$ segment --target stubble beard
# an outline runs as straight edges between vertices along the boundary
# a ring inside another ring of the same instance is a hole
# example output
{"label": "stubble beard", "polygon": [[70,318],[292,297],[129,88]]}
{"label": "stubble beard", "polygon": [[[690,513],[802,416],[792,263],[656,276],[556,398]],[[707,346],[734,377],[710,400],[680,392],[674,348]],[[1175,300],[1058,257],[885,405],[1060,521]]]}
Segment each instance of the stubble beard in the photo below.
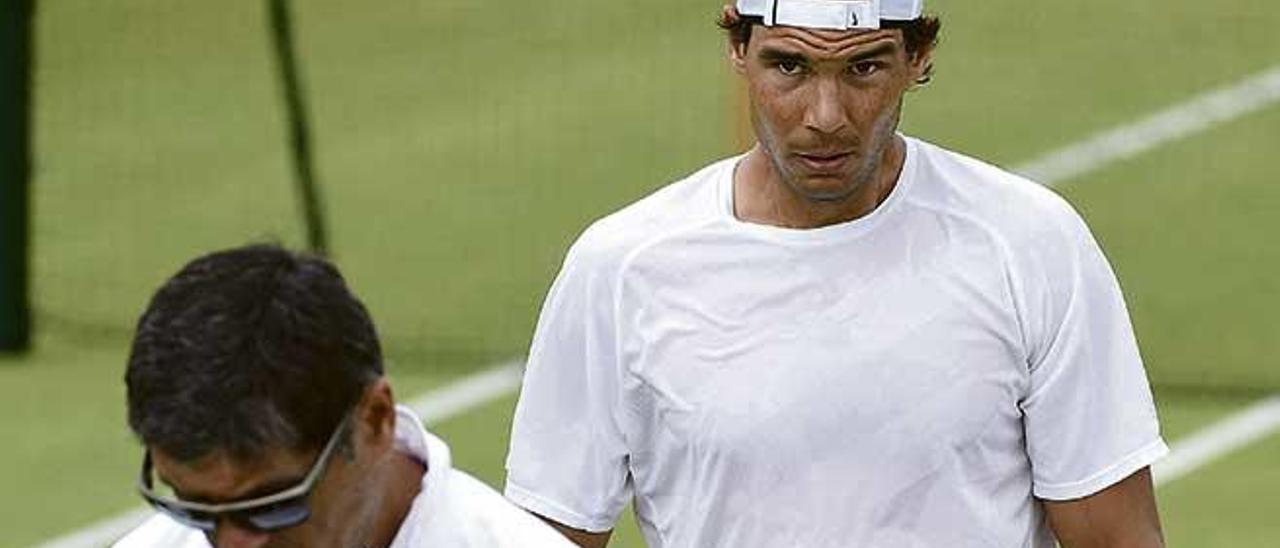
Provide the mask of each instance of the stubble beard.
{"label": "stubble beard", "polygon": [[759,130],[759,142],[776,173],[789,191],[809,201],[824,204],[843,202],[860,193],[863,189],[875,184],[879,169],[898,126],[903,100],[900,98],[895,106],[883,113],[873,126],[870,145],[861,159],[861,163],[846,183],[836,190],[825,192],[807,188],[800,183],[800,178],[788,169],[775,144],[776,139],[767,123],[756,114],[756,126]]}

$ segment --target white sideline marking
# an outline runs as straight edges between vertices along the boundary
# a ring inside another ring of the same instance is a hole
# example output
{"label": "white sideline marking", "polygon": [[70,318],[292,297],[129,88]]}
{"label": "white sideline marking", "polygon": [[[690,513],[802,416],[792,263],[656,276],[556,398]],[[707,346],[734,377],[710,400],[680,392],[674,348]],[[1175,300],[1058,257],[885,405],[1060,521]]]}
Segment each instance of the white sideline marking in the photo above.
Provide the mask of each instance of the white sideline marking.
{"label": "white sideline marking", "polygon": [[[1017,167],[1012,170],[1048,186],[1092,171],[1261,109],[1280,99],[1280,65],[1227,86],[1200,95],[1143,119],[1097,134],[1078,143],[1056,150]],[[428,424],[444,420],[516,390],[520,383],[520,359],[507,362],[418,397],[409,403]],[[1170,455],[1156,467],[1156,481],[1170,482],[1196,469],[1216,457],[1239,447],[1279,427],[1273,419],[1270,427],[1252,431],[1252,436],[1221,435],[1200,442],[1200,434],[1174,446]],[[100,521],[74,532],[41,544],[38,548],[100,548],[120,537],[150,515],[149,510],[139,509]],[[1195,452],[1208,456],[1180,457],[1183,451]]]}
{"label": "white sideline marking", "polygon": [[1197,432],[1173,445],[1171,452],[1167,457],[1154,465],[1152,472],[1157,488],[1181,478],[1218,458],[1242,448],[1280,429],[1280,395],[1274,395],[1241,411]]}
{"label": "white sideline marking", "polygon": [[440,422],[471,410],[479,406],[503,396],[515,392],[522,382],[524,358],[516,358],[492,368],[464,378],[446,386],[426,393],[412,400],[408,404],[424,422],[430,424]]}
{"label": "white sideline marking", "polygon": [[1096,134],[1077,143],[1049,153],[1016,167],[1012,170],[1044,184],[1050,186],[1137,155],[1167,143],[1205,130],[1262,109],[1280,99],[1280,66],[1276,66],[1226,86],[1213,90],[1129,124]]}
{"label": "white sideline marking", "polygon": [[[519,388],[522,377],[523,359],[514,359],[421,395],[407,403],[426,424],[441,422],[471,410],[495,399],[514,392]],[[154,513],[149,507],[142,507],[95,523],[76,531],[41,544],[38,548],[100,548],[108,545],[139,525]]]}

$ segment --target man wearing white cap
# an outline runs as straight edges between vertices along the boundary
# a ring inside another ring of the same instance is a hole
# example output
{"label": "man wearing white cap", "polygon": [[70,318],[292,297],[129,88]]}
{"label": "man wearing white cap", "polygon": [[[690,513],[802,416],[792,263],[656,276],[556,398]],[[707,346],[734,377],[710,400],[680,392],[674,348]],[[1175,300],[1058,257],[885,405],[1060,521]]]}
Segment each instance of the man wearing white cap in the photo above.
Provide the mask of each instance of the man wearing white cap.
{"label": "man wearing white cap", "polygon": [[1148,467],[1167,451],[1122,296],[1110,267],[1082,220],[1063,199],[1031,181],[896,132],[904,93],[928,80],[940,23],[915,0],[740,0],[722,13],[732,66],[746,82],[758,144],[744,155],[717,162],[592,225],[571,248],[541,313],[513,429],[506,496],[561,528],[582,546],[604,546],[623,506],[633,500],[640,528],[652,548],[1032,547],[1160,546],[1162,542]]}

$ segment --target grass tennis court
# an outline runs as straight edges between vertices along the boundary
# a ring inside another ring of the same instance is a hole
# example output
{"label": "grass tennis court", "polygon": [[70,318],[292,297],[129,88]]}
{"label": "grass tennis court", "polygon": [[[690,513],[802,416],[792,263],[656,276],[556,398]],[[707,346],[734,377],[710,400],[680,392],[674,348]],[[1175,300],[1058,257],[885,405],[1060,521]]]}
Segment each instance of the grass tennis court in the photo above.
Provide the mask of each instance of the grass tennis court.
{"label": "grass tennis court", "polygon": [[[465,0],[386,1],[374,8],[333,0],[310,0],[294,4],[337,260],[379,324],[399,394],[410,396],[525,351],[538,306],[570,240],[591,220],[734,149],[735,99],[714,21],[718,0],[631,2],[564,0],[536,10]],[[208,250],[264,239],[301,244],[264,14],[259,5],[139,0],[123,4],[67,0],[39,5],[36,77],[35,273],[37,349],[24,358],[0,358],[1,429],[10,439],[0,461],[0,547],[27,546],[140,504],[131,487],[141,454],[124,425],[122,370],[133,320],[156,285],[189,258]],[[1178,439],[1280,388],[1280,278],[1280,193],[1271,163],[1280,142],[1280,104],[1065,183],[1059,188],[1091,222],[1126,290],[1169,440]],[[1045,3],[994,0],[980,4],[933,1],[945,24],[935,84],[909,97],[907,132],[1009,166],[1280,63],[1275,41],[1280,5],[1253,1],[1213,10],[1189,0]],[[1170,546],[1264,546],[1280,537],[1280,436],[1273,435],[1158,492]],[[462,467],[499,486],[512,400],[508,397],[438,426]],[[610,546],[641,547],[633,528],[624,524]]]}

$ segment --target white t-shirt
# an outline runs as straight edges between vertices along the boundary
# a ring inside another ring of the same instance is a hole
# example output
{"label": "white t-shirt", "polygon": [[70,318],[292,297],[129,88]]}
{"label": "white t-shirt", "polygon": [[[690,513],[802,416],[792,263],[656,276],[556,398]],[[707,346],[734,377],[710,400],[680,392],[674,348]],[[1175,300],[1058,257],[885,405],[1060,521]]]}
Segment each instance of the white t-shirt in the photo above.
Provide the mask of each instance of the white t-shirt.
{"label": "white t-shirt", "polygon": [[[427,432],[411,410],[399,406],[396,429],[397,442],[402,450],[428,464],[428,470],[423,476],[421,490],[391,544],[391,548],[526,548],[574,548],[573,544],[540,520],[511,504],[490,488],[464,472],[452,468],[449,448],[442,440]],[[203,533],[180,524],[159,513],[113,545],[116,548],[210,548]]]}
{"label": "white t-shirt", "polygon": [[1167,452],[1121,293],[1109,265],[1082,221],[1065,201],[1045,188],[970,158],[909,138],[901,178],[888,199],[867,217],[810,231],[743,223],[732,214],[732,177],[738,158],[719,162],[594,224],[575,242],[543,306],[515,416],[505,494],[519,505],[577,529],[607,531],[633,496],[639,524],[651,548],[768,547],[1051,547],[1054,542],[1037,499],[1071,499],[1093,494],[1145,467]]}

